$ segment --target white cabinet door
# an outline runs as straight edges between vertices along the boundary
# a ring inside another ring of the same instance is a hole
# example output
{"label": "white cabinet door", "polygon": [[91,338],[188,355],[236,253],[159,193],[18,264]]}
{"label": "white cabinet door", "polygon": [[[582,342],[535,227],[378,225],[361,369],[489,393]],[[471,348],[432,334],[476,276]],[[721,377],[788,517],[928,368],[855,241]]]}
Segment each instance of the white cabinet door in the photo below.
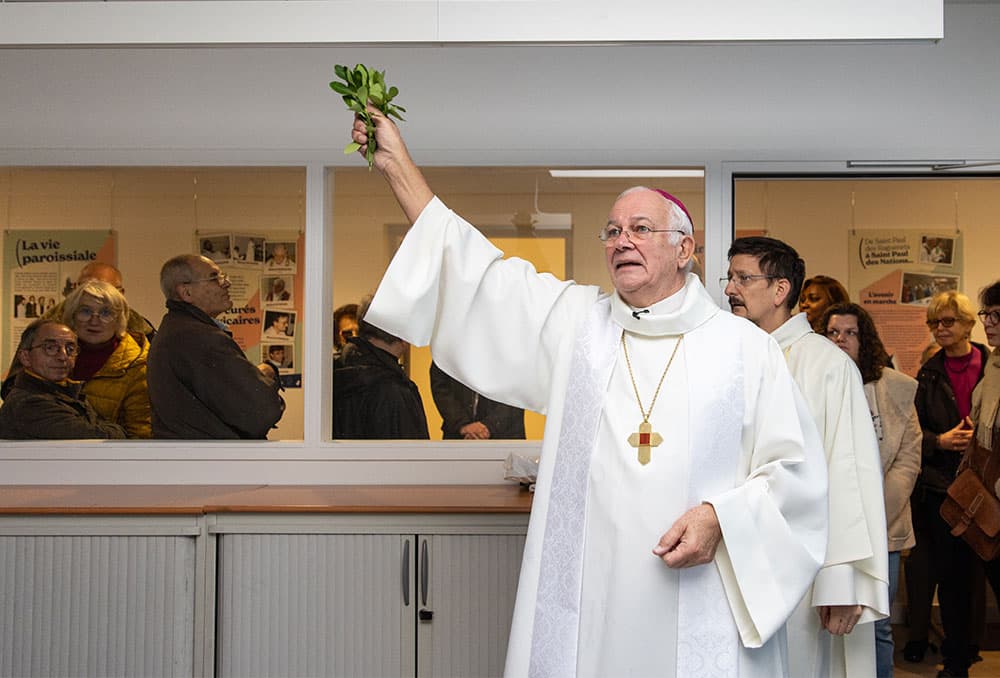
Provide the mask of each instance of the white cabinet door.
{"label": "white cabinet door", "polygon": [[218,544],[217,676],[246,678],[253,676],[297,677],[332,676],[376,678],[414,676],[413,621],[413,570],[414,537],[396,534],[222,534]]}
{"label": "white cabinet door", "polygon": [[418,643],[419,678],[470,678],[502,675],[525,538],[524,534],[436,534],[418,537],[417,633]]}
{"label": "white cabinet door", "polygon": [[[116,676],[173,677],[194,675],[195,539],[187,535],[107,534],[0,535],[0,676]],[[70,518],[60,531],[74,532],[97,528],[80,519],[80,528]],[[40,532],[48,529],[48,523],[36,520]],[[15,520],[6,524],[18,530]],[[106,519],[105,530],[114,519]]]}

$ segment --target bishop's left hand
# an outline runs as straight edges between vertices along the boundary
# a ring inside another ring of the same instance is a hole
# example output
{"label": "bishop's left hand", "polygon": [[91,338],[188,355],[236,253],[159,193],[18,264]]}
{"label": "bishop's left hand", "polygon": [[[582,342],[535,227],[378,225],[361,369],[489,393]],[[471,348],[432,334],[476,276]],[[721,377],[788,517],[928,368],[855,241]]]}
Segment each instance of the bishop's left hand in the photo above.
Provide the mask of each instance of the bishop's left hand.
{"label": "bishop's left hand", "polygon": [[661,538],[652,553],[661,558],[666,565],[672,568],[681,568],[704,564],[712,561],[722,536],[721,528],[714,507],[710,504],[702,504],[686,511]]}

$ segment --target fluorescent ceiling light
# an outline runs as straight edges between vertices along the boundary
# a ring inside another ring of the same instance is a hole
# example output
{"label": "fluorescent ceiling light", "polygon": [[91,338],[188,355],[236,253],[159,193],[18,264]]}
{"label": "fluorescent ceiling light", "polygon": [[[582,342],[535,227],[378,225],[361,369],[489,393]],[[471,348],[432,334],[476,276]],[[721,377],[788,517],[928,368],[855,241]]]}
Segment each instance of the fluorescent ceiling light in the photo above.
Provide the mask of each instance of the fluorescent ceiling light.
{"label": "fluorescent ceiling light", "polygon": [[965,167],[968,163],[964,160],[850,160],[846,162],[848,168],[928,168],[932,169]]}
{"label": "fluorescent ceiling light", "polygon": [[549,169],[550,176],[554,178],[638,178],[645,177],[668,178],[704,178],[704,170],[698,169],[651,169],[633,168],[631,169],[579,169],[567,170]]}

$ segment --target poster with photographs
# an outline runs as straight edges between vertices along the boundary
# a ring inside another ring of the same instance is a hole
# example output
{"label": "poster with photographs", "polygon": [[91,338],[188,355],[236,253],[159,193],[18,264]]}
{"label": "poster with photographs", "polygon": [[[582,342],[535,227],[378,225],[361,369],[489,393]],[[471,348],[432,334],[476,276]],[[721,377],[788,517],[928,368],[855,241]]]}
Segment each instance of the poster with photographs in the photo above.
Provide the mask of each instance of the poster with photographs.
{"label": "poster with photographs", "polygon": [[80,271],[87,264],[98,261],[117,265],[117,234],[107,229],[95,230],[7,230],[3,236],[4,264],[2,314],[3,320],[2,353],[0,371],[4,373],[11,362],[22,332],[26,326],[58,305],[76,286]]}
{"label": "poster with photographs", "polygon": [[301,323],[302,276],[304,236],[294,231],[247,231],[226,232],[198,231],[196,246],[201,254],[216,261],[230,279],[230,296],[234,306],[217,318],[229,327],[234,339],[253,363],[270,360],[278,366],[283,385],[287,388],[300,388],[302,384],[301,368],[297,359],[301,354],[302,336]]}
{"label": "poster with photographs", "polygon": [[873,318],[885,347],[899,369],[914,377],[921,366],[921,355],[934,341],[926,325],[926,307],[936,294],[951,290],[960,290],[963,264],[962,235],[957,231],[944,229],[937,231],[894,229],[856,230],[849,235],[851,256],[848,287],[851,299],[864,306]]}

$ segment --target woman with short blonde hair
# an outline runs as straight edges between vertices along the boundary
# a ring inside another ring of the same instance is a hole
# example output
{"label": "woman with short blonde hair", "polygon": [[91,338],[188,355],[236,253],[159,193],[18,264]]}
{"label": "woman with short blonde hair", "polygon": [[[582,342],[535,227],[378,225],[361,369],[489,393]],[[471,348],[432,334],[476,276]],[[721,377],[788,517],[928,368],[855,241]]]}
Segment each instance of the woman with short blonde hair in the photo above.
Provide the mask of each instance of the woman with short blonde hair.
{"label": "woman with short blonde hair", "polygon": [[127,332],[129,307],[123,295],[113,286],[103,281],[89,280],[78,285],[64,301],[62,321],[77,333],[80,348],[72,378],[84,382],[83,391],[88,401],[103,417],[124,427],[129,437],[140,438],[151,438],[151,412],[146,380],[146,361],[150,345],[144,334]]}

